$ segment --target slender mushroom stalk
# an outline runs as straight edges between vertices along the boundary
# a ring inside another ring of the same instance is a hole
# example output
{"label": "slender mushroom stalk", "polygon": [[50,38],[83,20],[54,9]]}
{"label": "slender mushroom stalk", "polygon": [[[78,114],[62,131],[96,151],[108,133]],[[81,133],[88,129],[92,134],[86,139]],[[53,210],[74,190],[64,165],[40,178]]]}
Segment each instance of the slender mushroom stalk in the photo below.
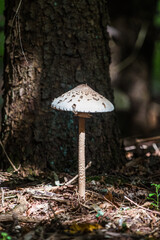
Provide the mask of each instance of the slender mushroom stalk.
{"label": "slender mushroom stalk", "polygon": [[85,118],[79,117],[79,145],[78,150],[79,148],[78,152],[79,150],[78,157],[78,162],[79,178],[79,187],[78,185],[79,193],[80,197],[85,198]]}
{"label": "slender mushroom stalk", "polygon": [[57,98],[54,99],[51,106],[55,109],[60,110],[67,111],[71,111],[75,113],[75,115],[79,117],[79,151],[78,155],[79,175],[79,194],[81,198],[85,199],[85,118],[89,118],[91,115],[87,113],[106,112],[108,112],[113,111],[114,107],[112,103],[104,97],[92,89],[86,84],[82,84],[65,93],[61,96]]}
{"label": "slender mushroom stalk", "polygon": [[78,188],[79,192],[79,196],[84,199],[85,199],[85,118],[90,118],[91,115],[90,115],[86,113],[80,113],[78,114],[79,120],[79,135],[78,152],[78,163],[79,181]]}

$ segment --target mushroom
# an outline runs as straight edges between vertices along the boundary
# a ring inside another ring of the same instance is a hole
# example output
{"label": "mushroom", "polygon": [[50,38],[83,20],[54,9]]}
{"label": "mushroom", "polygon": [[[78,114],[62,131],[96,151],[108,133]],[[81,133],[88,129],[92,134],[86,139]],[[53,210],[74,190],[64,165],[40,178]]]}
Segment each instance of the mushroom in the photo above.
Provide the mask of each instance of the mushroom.
{"label": "mushroom", "polygon": [[115,109],[112,103],[104,97],[98,93],[96,92],[86,84],[81,84],[59,97],[54,99],[51,105],[54,109],[66,111],[70,111],[74,112],[75,115],[79,117],[79,143],[78,150],[79,148],[78,160],[79,170],[78,168],[79,181],[78,186],[79,196],[85,199],[85,119],[91,117],[90,113],[103,112],[109,112]]}

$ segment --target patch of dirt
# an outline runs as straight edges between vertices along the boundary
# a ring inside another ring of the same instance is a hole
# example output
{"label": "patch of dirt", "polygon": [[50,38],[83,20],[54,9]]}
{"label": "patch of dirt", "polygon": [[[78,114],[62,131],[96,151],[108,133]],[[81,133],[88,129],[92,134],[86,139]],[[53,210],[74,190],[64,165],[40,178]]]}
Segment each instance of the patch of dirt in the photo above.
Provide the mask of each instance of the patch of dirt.
{"label": "patch of dirt", "polygon": [[150,183],[160,184],[159,180],[160,172],[159,174],[160,158],[159,143],[153,139],[145,140],[131,144],[125,144],[127,163],[121,170],[109,174],[98,176],[91,176],[87,178],[85,201],[79,199],[77,187],[77,178],[72,180],[72,176],[61,173],[49,172],[46,177],[46,173],[29,174],[25,171],[20,169],[18,173],[14,173],[0,172],[0,181],[1,185],[0,198],[0,234],[4,233],[11,237],[12,240],[23,240],[45,239],[49,240],[68,239],[126,239],[160,239],[160,219],[159,202],[156,207],[151,204],[156,202],[155,194],[153,196],[154,200],[152,201],[147,198],[150,193],[155,193],[155,186]]}

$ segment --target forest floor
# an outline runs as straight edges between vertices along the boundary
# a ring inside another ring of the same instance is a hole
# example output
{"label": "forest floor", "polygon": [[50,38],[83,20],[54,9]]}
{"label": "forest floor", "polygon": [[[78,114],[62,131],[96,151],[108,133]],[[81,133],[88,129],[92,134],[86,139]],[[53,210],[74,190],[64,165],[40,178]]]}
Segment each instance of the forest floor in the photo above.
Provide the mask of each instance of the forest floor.
{"label": "forest floor", "polygon": [[[84,239],[88,240],[109,239],[134,240],[132,239],[145,240],[149,240],[160,239],[160,206],[159,202],[160,192],[160,153],[159,146],[160,139],[156,137],[147,139],[125,140],[125,150],[127,161],[126,165],[120,170],[106,175],[87,177],[85,202],[79,200],[77,190],[77,179],[72,179],[74,177],[63,173],[59,174],[54,172],[42,173],[33,173],[28,169],[21,170],[17,173],[0,172],[0,239],[5,240],[9,239],[16,240],[41,240],[45,239],[50,240],[60,240],[58,239],[68,240],[72,239],[79,240]],[[149,195],[152,199],[148,199]]]}

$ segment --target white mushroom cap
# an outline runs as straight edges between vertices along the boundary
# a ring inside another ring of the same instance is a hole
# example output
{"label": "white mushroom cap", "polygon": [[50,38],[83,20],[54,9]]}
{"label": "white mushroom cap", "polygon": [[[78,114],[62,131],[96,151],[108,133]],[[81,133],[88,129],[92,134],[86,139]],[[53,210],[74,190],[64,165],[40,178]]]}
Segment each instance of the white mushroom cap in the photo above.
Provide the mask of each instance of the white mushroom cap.
{"label": "white mushroom cap", "polygon": [[54,109],[62,110],[67,111],[72,111],[77,113],[80,112],[92,113],[99,112],[109,112],[115,109],[112,103],[104,97],[92,89],[86,84],[82,84],[65,93],[61,96],[57,98],[54,99],[51,105]]}

